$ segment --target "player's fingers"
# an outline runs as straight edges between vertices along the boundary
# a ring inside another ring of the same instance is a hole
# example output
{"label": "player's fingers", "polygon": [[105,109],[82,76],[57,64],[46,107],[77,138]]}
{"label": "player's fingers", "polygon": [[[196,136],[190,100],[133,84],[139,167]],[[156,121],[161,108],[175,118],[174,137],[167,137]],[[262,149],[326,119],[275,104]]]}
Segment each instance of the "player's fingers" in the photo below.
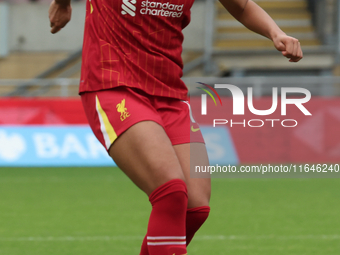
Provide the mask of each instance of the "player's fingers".
{"label": "player's fingers", "polygon": [[294,38],[290,38],[289,42],[287,43],[289,46],[289,51],[287,51],[286,57],[290,59],[289,61],[292,62],[296,62],[300,59],[298,55],[299,53],[300,45],[298,40]]}
{"label": "player's fingers", "polygon": [[292,62],[296,62],[298,58],[297,56],[298,52],[298,41],[293,40],[293,47],[290,60]]}
{"label": "player's fingers", "polygon": [[299,56],[301,60],[303,57],[303,53],[300,42],[299,43]]}
{"label": "player's fingers", "polygon": [[294,54],[291,59],[290,62],[297,62],[301,60],[303,56],[302,50],[301,47],[300,42],[297,41],[295,47],[296,47],[294,51]]}
{"label": "player's fingers", "polygon": [[299,45],[298,44],[299,42],[298,41],[294,41],[294,45],[293,56],[295,59],[298,55]]}
{"label": "player's fingers", "polygon": [[303,57],[303,53],[301,48],[299,48],[298,57],[296,62],[300,61]]}
{"label": "player's fingers", "polygon": [[63,28],[65,27],[69,20],[70,19],[66,19],[66,18],[62,20],[58,20],[55,22],[51,22],[51,28],[52,26],[51,33],[55,33],[59,31]]}
{"label": "player's fingers", "polygon": [[296,55],[294,59],[294,62],[297,62],[301,60],[303,56],[302,51],[300,45],[300,43],[298,43],[297,46],[297,51]]}
{"label": "player's fingers", "polygon": [[292,40],[289,39],[284,42],[286,47],[286,52],[285,56],[288,58],[291,58],[292,56],[292,54],[294,50],[294,45],[292,41]]}
{"label": "player's fingers", "polygon": [[55,26],[54,25],[51,29],[51,33],[54,34],[60,31],[61,27]]}

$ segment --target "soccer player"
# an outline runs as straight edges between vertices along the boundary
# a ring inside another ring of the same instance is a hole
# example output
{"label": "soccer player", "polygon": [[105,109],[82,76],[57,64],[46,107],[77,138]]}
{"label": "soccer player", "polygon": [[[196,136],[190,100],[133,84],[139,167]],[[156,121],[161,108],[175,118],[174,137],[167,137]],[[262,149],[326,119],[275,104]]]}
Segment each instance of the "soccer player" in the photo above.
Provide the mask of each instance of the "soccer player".
{"label": "soccer player", "polygon": [[[80,94],[87,117],[93,132],[122,171],[143,191],[148,195],[152,208],[146,236],[142,244],[141,255],[187,255],[186,247],[209,214],[210,178],[190,178],[190,160],[193,165],[208,165],[208,159],[203,139],[198,127],[190,118],[189,105],[187,101],[187,88],[181,80],[183,64],[181,58],[183,36],[181,31],[190,22],[190,8],[195,0],[89,0],[87,3],[80,89]],[[298,62],[302,57],[301,47],[297,39],[287,36],[276,24],[264,10],[251,0],[220,0],[226,9],[238,20],[248,28],[272,40],[275,47],[292,62]],[[51,4],[49,12],[52,33],[56,33],[67,24],[71,17],[70,0],[54,0]]]}

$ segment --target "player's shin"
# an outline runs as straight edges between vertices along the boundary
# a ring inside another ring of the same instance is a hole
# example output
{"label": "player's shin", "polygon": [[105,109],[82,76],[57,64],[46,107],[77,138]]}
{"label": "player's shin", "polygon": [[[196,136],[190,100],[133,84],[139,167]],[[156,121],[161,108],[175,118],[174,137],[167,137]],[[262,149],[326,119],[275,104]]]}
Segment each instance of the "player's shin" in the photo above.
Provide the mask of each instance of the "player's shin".
{"label": "player's shin", "polygon": [[203,224],[207,218],[209,214],[210,210],[210,206],[203,206],[199,207],[191,208],[187,210],[186,225],[186,244],[189,245],[194,235]]}
{"label": "player's shin", "polygon": [[186,215],[188,198],[187,197],[187,190],[185,182],[179,179],[175,179],[167,182],[153,191],[149,197],[149,199],[152,205],[152,210],[149,221],[147,235],[142,246],[142,254],[146,252],[145,247],[145,241],[149,255],[183,255],[187,253],[186,248]]}

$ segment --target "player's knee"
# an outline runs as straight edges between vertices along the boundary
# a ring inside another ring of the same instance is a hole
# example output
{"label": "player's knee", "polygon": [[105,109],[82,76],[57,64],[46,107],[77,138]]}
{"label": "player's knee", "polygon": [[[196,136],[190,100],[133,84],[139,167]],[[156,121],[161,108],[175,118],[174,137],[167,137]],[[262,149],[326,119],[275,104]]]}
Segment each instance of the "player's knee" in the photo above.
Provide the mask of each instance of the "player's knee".
{"label": "player's knee", "polygon": [[187,187],[185,177],[183,173],[180,168],[162,166],[158,166],[153,172],[157,172],[159,174],[149,179],[148,191],[146,192],[149,196],[155,190],[156,190],[163,185],[170,183],[175,180],[178,181],[177,183],[171,186],[173,186],[172,191],[175,187],[176,188],[180,189],[181,186],[185,186],[186,194],[187,192]]}
{"label": "player's knee", "polygon": [[165,183],[157,188],[150,194],[149,199],[153,207],[162,207],[162,209],[168,213],[172,214],[185,213],[187,208],[188,199],[186,183],[181,179],[174,179]]}
{"label": "player's knee", "polygon": [[209,191],[205,191],[207,192],[197,192],[193,194],[191,193],[189,193],[188,200],[188,208],[200,207],[205,206],[209,206],[211,192]]}

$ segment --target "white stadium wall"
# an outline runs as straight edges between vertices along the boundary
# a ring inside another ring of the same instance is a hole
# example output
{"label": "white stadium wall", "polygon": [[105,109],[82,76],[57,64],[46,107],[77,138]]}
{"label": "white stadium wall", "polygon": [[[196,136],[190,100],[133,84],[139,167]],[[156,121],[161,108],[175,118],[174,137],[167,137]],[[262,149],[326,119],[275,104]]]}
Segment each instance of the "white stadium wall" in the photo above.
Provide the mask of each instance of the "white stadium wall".
{"label": "white stadium wall", "polygon": [[[85,2],[76,2],[72,4],[73,10],[72,21],[61,31],[57,34],[53,35],[50,33],[50,29],[48,17],[48,11],[49,5],[46,3],[32,3],[10,4],[8,10],[9,14],[8,31],[8,43],[10,51],[70,51],[75,50],[81,47],[84,27],[85,7]],[[192,8],[192,23],[184,30],[185,40],[183,46],[184,49],[192,49],[196,50],[203,49],[204,37],[204,20],[205,16],[204,9],[204,1],[197,1]]]}
{"label": "white stadium wall", "polygon": [[45,3],[25,3],[23,4],[11,4],[9,10],[10,13],[9,17],[9,45],[11,51],[71,51],[79,48],[82,44],[83,31],[84,27],[85,7],[85,3],[73,3],[73,13],[72,20],[62,31],[57,34],[53,35],[50,32],[50,25],[48,17],[48,11],[49,5]]}
{"label": "white stadium wall", "polygon": [[0,2],[0,58],[8,55],[8,11],[9,13],[8,4],[4,2]]}

